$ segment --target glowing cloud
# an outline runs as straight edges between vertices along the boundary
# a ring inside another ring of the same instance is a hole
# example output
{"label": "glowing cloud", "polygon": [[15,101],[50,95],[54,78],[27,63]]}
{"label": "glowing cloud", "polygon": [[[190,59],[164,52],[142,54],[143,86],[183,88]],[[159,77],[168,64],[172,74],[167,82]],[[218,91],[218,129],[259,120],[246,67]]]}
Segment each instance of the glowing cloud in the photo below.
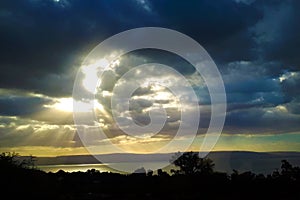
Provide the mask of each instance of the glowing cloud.
{"label": "glowing cloud", "polygon": [[94,93],[95,87],[95,83],[99,82],[98,81],[98,77],[97,75],[99,66],[100,67],[105,67],[109,65],[109,64],[108,60],[107,60],[103,58],[103,59],[97,61],[89,65],[83,66],[82,67],[82,73],[84,73],[85,77],[82,82],[83,85],[86,90],[92,93]]}
{"label": "glowing cloud", "polygon": [[72,112],[73,110],[73,99],[71,98],[59,98],[61,99],[57,99],[55,104],[49,105],[45,105],[46,108],[51,108],[66,112]]}

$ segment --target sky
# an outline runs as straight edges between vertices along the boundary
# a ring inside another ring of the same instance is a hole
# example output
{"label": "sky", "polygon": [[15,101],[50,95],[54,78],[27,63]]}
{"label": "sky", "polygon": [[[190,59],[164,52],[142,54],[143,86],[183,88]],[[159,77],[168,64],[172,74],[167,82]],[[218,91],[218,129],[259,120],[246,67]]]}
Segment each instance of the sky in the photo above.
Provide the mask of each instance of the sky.
{"label": "sky", "polygon": [[[272,0],[267,1],[251,0],[219,0],[215,1],[205,0],[178,1],[164,0],[156,1],[144,0],[112,1],[96,0],[85,1],[75,0],[19,0],[13,1],[5,0],[0,2],[0,65],[1,69],[0,80],[0,151],[15,151],[25,155],[47,156],[88,154],[78,135],[78,126],[74,125],[72,91],[77,72],[80,67],[85,71],[86,80],[94,78],[97,73],[92,66],[82,66],[84,59],[95,46],[111,36],[126,30],[142,27],[161,27],[175,30],[188,35],[204,47],[216,64],[223,78],[227,99],[227,114],[222,134],[213,151],[227,150],[264,151],[300,151],[300,59],[299,54],[300,36],[300,2],[296,0]],[[146,125],[149,121],[149,111],[154,110],[161,106],[167,110],[168,120],[161,132],[153,137],[136,138],[125,134],[117,128],[111,117],[113,111],[110,102],[114,86],[118,85],[119,90],[133,83],[129,79],[122,84],[122,76],[136,65],[154,62],[158,62],[172,67],[187,78],[194,86],[201,109],[201,121],[196,139],[190,149],[198,151],[210,118],[210,101],[205,81],[195,73],[194,68],[182,58],[167,52],[149,49],[132,52],[113,63],[114,68],[106,72],[97,91],[98,114],[92,128],[102,128],[108,138],[96,138],[90,146],[100,153],[114,153],[113,149],[107,143],[107,139],[127,152],[141,153],[150,152],[165,145],[173,138],[180,123],[180,113],[175,97],[168,89],[149,84],[143,85],[134,93],[128,114],[139,124]],[[156,79],[179,83],[175,76],[164,76],[163,70],[157,70]],[[156,72],[150,67],[136,80],[144,80],[147,75]],[[83,87],[89,92],[89,83],[82,80]],[[179,151],[176,147],[167,151]],[[126,117],[121,119],[126,125]],[[179,139],[178,146],[182,143]]]}

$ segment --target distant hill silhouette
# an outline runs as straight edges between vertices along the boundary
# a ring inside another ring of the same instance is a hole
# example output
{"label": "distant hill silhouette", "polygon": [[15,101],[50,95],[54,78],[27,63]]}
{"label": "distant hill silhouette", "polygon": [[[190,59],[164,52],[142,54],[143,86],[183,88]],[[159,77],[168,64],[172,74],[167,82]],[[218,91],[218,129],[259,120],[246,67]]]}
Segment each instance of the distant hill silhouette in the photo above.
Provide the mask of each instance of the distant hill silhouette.
{"label": "distant hill silhouette", "polygon": [[[233,169],[241,171],[252,171],[256,173],[261,173],[265,174],[270,173],[279,168],[278,163],[285,158],[296,165],[300,166],[300,152],[258,152],[236,151],[221,151],[219,152],[210,152],[208,157],[214,161],[216,170],[228,173],[231,173]],[[151,161],[165,161],[171,159],[174,153],[168,153],[166,154],[112,154],[96,155],[101,160],[105,160],[112,163],[123,162]],[[77,155],[75,156],[69,156],[47,157],[40,157],[36,158],[36,165],[48,165],[71,164],[96,164],[100,162],[92,155]]]}

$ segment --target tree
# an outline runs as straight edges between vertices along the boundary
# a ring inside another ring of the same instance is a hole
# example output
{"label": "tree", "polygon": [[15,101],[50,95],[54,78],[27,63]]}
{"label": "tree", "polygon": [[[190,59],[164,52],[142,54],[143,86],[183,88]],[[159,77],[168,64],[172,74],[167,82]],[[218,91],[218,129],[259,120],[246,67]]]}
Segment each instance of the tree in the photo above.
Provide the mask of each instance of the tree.
{"label": "tree", "polygon": [[293,167],[292,164],[291,164],[286,160],[282,160],[281,163],[282,163],[281,168],[281,175],[291,180],[300,180],[300,168],[298,167]]}
{"label": "tree", "polygon": [[170,162],[173,164],[177,167],[179,167],[179,170],[171,170],[172,173],[177,174],[183,174],[187,175],[198,174],[209,174],[213,173],[214,164],[212,160],[208,158],[200,158],[198,153],[196,152],[186,152],[181,155],[180,151],[179,153],[176,153],[173,157]]}
{"label": "tree", "polygon": [[161,169],[158,169],[157,171],[157,175],[161,177],[169,176],[169,174]]}
{"label": "tree", "polygon": [[146,175],[149,176],[153,176],[153,170],[150,169],[148,170]]}
{"label": "tree", "polygon": [[14,151],[13,153],[9,152],[3,152],[2,154],[1,152],[0,159],[0,165],[3,167],[13,167],[11,166],[15,167],[19,165],[18,164],[16,160],[16,159],[18,155]]}
{"label": "tree", "polygon": [[35,157],[31,156],[30,156],[26,158],[23,157],[23,158],[19,156],[20,155],[14,152],[4,152],[0,154],[0,166],[3,168],[10,168],[8,169],[15,168],[34,168]]}

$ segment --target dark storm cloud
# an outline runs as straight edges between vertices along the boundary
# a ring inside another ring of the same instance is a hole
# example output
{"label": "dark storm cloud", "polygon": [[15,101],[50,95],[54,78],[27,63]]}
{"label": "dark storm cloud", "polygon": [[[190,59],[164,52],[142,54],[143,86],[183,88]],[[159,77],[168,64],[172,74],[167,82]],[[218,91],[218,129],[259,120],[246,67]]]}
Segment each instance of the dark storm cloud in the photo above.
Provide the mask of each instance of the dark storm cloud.
{"label": "dark storm cloud", "polygon": [[283,77],[287,76],[286,77],[282,82],[282,88],[284,93],[288,96],[292,97],[296,97],[300,95],[300,89],[299,91],[300,85],[300,72],[288,72],[284,74],[283,73]]}
{"label": "dark storm cloud", "polygon": [[161,18],[162,24],[167,27],[173,28],[189,35],[195,39],[206,48],[215,61],[221,63],[239,60],[264,60],[281,62],[284,67],[288,69],[299,69],[299,57],[298,55],[300,43],[299,37],[300,33],[299,23],[300,15],[298,11],[300,6],[300,2],[296,0],[284,1],[277,0],[271,1],[229,1],[211,1],[207,0],[201,1],[189,1],[189,3],[181,1],[153,1],[154,8]]}
{"label": "dark storm cloud", "polygon": [[140,26],[147,22],[153,20],[145,18],[141,21],[139,16],[145,14],[134,4],[129,4],[123,1],[72,1],[62,0],[57,2],[50,0],[40,1],[29,0],[25,1],[1,1],[0,20],[1,27],[0,38],[1,45],[0,49],[1,71],[0,86],[6,88],[21,88],[55,96],[66,96],[71,94],[74,76],[68,76],[63,74],[70,73],[70,69],[74,66],[78,67],[82,60],[82,56],[88,52],[97,43],[111,35],[135,26]]}
{"label": "dark storm cloud", "polygon": [[256,4],[262,8],[264,14],[262,19],[257,23],[253,30],[257,44],[258,44],[257,48],[258,52],[266,59],[271,60],[276,60],[281,61],[285,65],[289,65],[289,68],[295,69],[299,69],[299,65],[300,59],[298,53],[299,52],[300,40],[299,36],[300,32],[299,22],[300,20],[300,15],[299,10],[300,6],[300,2],[296,0],[291,0],[289,1],[257,1]]}
{"label": "dark storm cloud", "polygon": [[223,62],[228,61],[244,59],[249,59],[253,57],[251,50],[254,43],[249,37],[252,35],[247,31],[249,27],[255,24],[262,16],[262,12],[254,6],[225,0],[215,1],[206,0],[200,1],[189,1],[188,3],[184,1],[166,1],[153,1],[155,10],[161,15],[162,25],[169,27],[187,34],[196,40],[205,47],[215,60]]}
{"label": "dark storm cloud", "polygon": [[223,77],[227,93],[227,116],[224,130],[227,132],[245,132],[258,133],[262,132],[275,133],[284,133],[288,131],[295,131],[299,129],[299,124],[300,118],[297,107],[299,98],[298,87],[299,72],[283,72],[287,69],[278,68],[278,63],[244,62],[238,62],[230,63],[223,67]]}
{"label": "dark storm cloud", "polygon": [[247,132],[254,133],[284,133],[298,131],[300,127],[299,123],[300,119],[299,115],[296,115],[285,110],[280,110],[285,108],[278,106],[276,107],[263,108],[261,107],[255,107],[248,109],[240,110],[227,113],[226,121],[226,125],[223,131],[230,133],[243,133]]}
{"label": "dark storm cloud", "polygon": [[287,105],[287,109],[290,113],[294,114],[298,114],[299,116],[300,112],[300,98],[296,99],[298,100],[293,100],[289,103]]}
{"label": "dark storm cloud", "polygon": [[167,51],[154,49],[142,49],[140,50],[136,50],[126,54],[122,60],[116,71],[119,75],[123,75],[124,73],[124,69],[125,69],[129,70],[132,66],[136,66],[149,63],[157,63],[169,66],[176,70],[180,73],[186,75],[195,72],[195,69],[189,62],[173,53]]}
{"label": "dark storm cloud", "polygon": [[[1,25],[0,40],[2,45],[0,49],[1,69],[1,76],[0,83],[3,88],[21,88],[56,96],[63,96],[70,95],[75,74],[69,77],[63,74],[68,73],[71,67],[80,65],[83,55],[99,42],[113,34],[132,28],[144,26],[162,26],[175,29],[190,35],[201,43],[216,49],[220,48],[223,53],[226,46],[220,46],[220,44],[235,36],[260,19],[260,14],[257,9],[250,6],[229,1],[220,1],[216,3],[209,1],[192,1],[188,3],[179,1],[152,1],[147,4],[140,1],[133,1],[128,2],[122,1],[72,1],[62,0],[58,2],[49,0],[41,1],[29,0],[25,1],[1,1],[0,21]],[[58,82],[64,85],[64,90],[60,89]],[[241,49],[249,49],[247,44]],[[242,41],[248,43],[244,37]],[[241,45],[241,41],[235,43]],[[218,52],[214,57],[218,58]],[[238,52],[242,52],[240,48]]]}
{"label": "dark storm cloud", "polygon": [[35,97],[15,96],[10,97],[8,96],[3,96],[1,97],[0,98],[0,115],[9,116],[22,116],[27,115],[38,112],[45,109],[43,106],[48,103],[52,102],[52,100],[50,99],[43,98],[39,97]]}
{"label": "dark storm cloud", "polygon": [[286,79],[282,81],[282,87],[283,93],[285,96],[289,101],[289,102],[287,105],[287,107],[288,111],[294,114],[300,114],[300,89],[299,91],[300,85],[300,72],[289,72],[285,74],[282,76],[286,76]]}
{"label": "dark storm cloud", "polygon": [[[0,81],[1,87],[12,88],[22,88],[52,95],[66,96],[71,94],[74,74],[68,76],[62,74],[69,74],[71,66],[79,67],[84,55],[95,45],[111,35],[127,29],[144,26],[161,26],[175,29],[189,35],[204,45],[215,60],[222,62],[238,60],[248,60],[257,57],[255,49],[256,43],[250,28],[259,22],[264,23],[266,10],[261,9],[262,3],[250,3],[242,1],[221,0],[216,2],[207,0],[186,2],[182,1],[138,1],[131,0],[130,2],[118,1],[72,1],[62,0],[58,2],[50,0],[40,1],[28,0],[26,1],[7,1],[1,2],[0,20],[1,26],[0,39],[1,43],[0,54],[2,72]],[[260,30],[256,30],[256,37],[261,37]],[[289,46],[282,40],[279,45]],[[58,85],[64,85],[63,90]],[[274,9],[272,5],[269,5],[270,9]],[[297,32],[292,34],[297,36]]]}
{"label": "dark storm cloud", "polygon": [[237,62],[230,63],[223,67],[222,73],[227,95],[227,101],[232,108],[231,104],[238,104],[240,107],[243,102],[247,108],[250,105],[259,105],[264,104],[267,106],[276,105],[287,102],[286,96],[282,92],[280,81],[278,78],[280,72],[274,73],[271,69],[277,70],[277,65],[268,63],[252,62],[241,61]]}

